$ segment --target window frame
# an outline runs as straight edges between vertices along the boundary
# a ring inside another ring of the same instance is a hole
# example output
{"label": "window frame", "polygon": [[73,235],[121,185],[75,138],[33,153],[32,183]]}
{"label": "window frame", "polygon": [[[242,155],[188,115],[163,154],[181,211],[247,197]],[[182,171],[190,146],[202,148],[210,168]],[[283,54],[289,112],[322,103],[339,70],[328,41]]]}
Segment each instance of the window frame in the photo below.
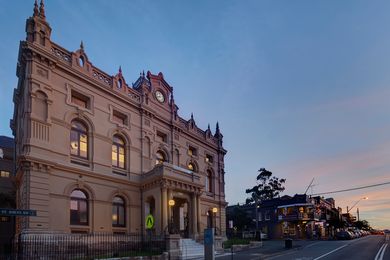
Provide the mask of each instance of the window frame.
{"label": "window frame", "polygon": [[[123,197],[119,196],[115,196],[113,199],[112,204],[112,227],[126,227],[126,201]],[[114,223],[114,217],[113,219],[114,214],[114,210],[115,208],[116,217],[117,215],[116,223]],[[122,202],[115,202],[115,198],[119,198]],[[120,211],[120,208],[122,208],[123,215],[121,219]],[[120,220],[123,219],[123,224],[120,224]]]}
{"label": "window frame", "polygon": [[[70,138],[70,150],[71,156],[87,160],[89,159],[89,130],[87,124],[77,119],[73,119],[71,123]],[[81,155],[81,144],[80,146],[81,140],[81,136],[85,134],[86,140],[85,142],[86,146],[86,152],[85,150],[86,155],[85,156]],[[72,146],[73,138],[73,134],[77,135],[76,136],[77,148],[73,148]],[[79,128],[73,126],[74,123],[77,123],[81,125],[86,130],[78,129]],[[77,154],[73,153],[73,149],[77,151]]]}
{"label": "window frame", "polygon": [[[70,214],[70,225],[87,226],[89,225],[89,203],[88,194],[83,190],[79,189],[75,189],[71,192],[70,197],[70,206],[69,210]],[[86,220],[85,222],[81,221],[81,203],[85,203],[86,215]],[[84,198],[73,196],[72,198],[72,194],[76,191],[79,191],[86,197]],[[72,211],[76,211],[77,217],[76,221],[75,222],[73,218],[72,220]],[[72,203],[76,203],[77,207],[77,210],[72,210]]]}
{"label": "window frame", "polygon": [[[121,169],[124,170],[126,169],[127,160],[126,155],[127,157],[126,148],[126,139],[121,136],[117,134],[116,133],[113,137],[111,153],[112,166],[115,168]],[[123,167],[121,167],[120,162],[120,158],[121,154],[120,152],[121,148],[123,151]],[[116,152],[115,150],[116,156],[116,166],[114,163],[114,147],[116,148]],[[122,143],[116,141],[116,139],[118,139],[122,141]]]}
{"label": "window frame", "polygon": [[[155,163],[155,165],[162,165],[165,161],[166,163],[167,159],[166,155],[162,150],[158,150],[155,154],[156,158]],[[164,159],[163,160],[159,160],[159,157],[156,155],[159,154],[163,156],[160,156]]]}

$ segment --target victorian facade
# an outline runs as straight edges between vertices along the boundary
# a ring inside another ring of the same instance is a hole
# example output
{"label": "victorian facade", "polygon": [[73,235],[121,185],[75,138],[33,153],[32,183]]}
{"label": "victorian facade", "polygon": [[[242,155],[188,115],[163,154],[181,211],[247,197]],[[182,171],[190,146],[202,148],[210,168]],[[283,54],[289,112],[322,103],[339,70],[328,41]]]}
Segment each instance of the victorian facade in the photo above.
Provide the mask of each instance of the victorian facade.
{"label": "victorian facade", "polygon": [[[17,231],[102,232],[124,233],[144,231],[148,228],[157,233],[175,230],[183,236],[196,237],[207,227],[213,227],[221,234],[225,233],[224,157],[226,153],[222,143],[223,137],[217,124],[214,135],[209,127],[205,130],[198,128],[192,115],[188,121],[178,115],[178,107],[174,99],[173,89],[164,78],[163,74],[142,73],[133,85],[129,85],[120,68],[116,75],[109,75],[92,64],[82,44],[78,50],[68,51],[51,40],[51,28],[46,18],[43,2],[39,6],[35,3],[33,16],[26,20],[26,40],[20,43],[17,71],[19,81],[14,93],[14,115],[11,125],[16,142],[17,182],[17,208],[37,210],[37,217],[21,218],[17,219]],[[146,218],[150,214],[153,218],[154,224],[146,226]]]}

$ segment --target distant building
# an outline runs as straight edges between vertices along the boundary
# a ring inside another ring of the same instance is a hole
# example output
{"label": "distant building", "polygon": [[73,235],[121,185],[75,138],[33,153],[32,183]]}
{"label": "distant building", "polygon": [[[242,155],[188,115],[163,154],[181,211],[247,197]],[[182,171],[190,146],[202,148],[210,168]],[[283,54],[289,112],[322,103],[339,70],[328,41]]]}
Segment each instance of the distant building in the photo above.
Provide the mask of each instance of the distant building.
{"label": "distant building", "polygon": [[[14,139],[9,137],[4,136],[0,136],[0,193],[1,201],[0,208],[15,208],[15,190],[14,167],[15,169],[14,160]],[[6,252],[10,248],[10,244],[15,232],[15,218],[10,216],[4,216],[0,215],[0,255]]]}
{"label": "distant building", "polygon": [[[287,237],[296,238],[324,238],[333,237],[338,228],[342,227],[341,209],[335,207],[335,202],[333,198],[313,197],[303,194],[297,194],[291,197],[287,195],[275,199],[262,201],[258,206],[256,214],[255,204],[237,205],[227,206],[227,224],[233,217],[234,209],[238,207],[252,220],[251,224],[246,226],[246,230],[256,230],[256,215],[258,219],[257,223],[258,229],[267,234],[269,238],[283,238]],[[354,217],[345,215],[345,219],[349,220]]]}
{"label": "distant building", "polygon": [[[15,136],[18,186],[18,208],[37,210],[37,217],[17,218],[17,232],[57,232],[76,233],[105,232],[119,233],[146,232],[146,218],[150,213],[155,221],[150,230],[158,234],[171,231],[190,238],[201,237],[205,227],[214,227],[219,235],[225,235],[225,181],[223,136],[217,123],[215,131],[208,128],[204,130],[198,127],[193,116],[188,119],[180,117],[172,88],[161,72],[155,75],[150,72],[140,74],[133,84],[128,84],[120,67],[116,75],[110,75],[93,65],[82,43],[78,50],[70,51],[53,42],[51,38],[52,29],[46,19],[43,2],[39,7],[35,3],[33,15],[26,20],[26,40],[20,43],[17,66],[18,86],[14,93],[14,115],[11,125]],[[69,24],[77,35],[77,26]]]}

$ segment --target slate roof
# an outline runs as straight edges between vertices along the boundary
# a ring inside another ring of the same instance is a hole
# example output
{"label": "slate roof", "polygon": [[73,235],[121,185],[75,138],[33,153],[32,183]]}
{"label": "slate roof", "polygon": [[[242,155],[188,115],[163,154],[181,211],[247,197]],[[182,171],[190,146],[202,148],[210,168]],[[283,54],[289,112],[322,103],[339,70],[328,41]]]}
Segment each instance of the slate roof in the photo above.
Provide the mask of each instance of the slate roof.
{"label": "slate roof", "polygon": [[9,148],[13,149],[14,147],[14,139],[10,137],[4,136],[0,136],[0,147],[5,148]]}

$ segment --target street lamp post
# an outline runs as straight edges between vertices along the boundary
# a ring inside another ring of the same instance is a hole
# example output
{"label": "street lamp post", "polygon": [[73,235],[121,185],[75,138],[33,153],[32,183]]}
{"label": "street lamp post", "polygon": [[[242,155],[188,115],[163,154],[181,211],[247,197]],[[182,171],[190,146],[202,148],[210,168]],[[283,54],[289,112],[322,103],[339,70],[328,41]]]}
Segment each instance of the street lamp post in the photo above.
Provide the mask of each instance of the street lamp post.
{"label": "street lamp post", "polygon": [[170,228],[169,233],[171,233],[172,234],[174,230],[173,227],[174,220],[173,219],[173,206],[175,205],[175,201],[172,199],[171,198],[168,202],[168,204],[170,208],[170,214],[171,216],[170,221],[170,225],[169,225],[170,227],[169,230]]}
{"label": "street lamp post", "polygon": [[362,200],[367,200],[368,198],[369,197],[364,197],[362,198],[361,198],[353,204],[353,206],[348,209],[348,206],[347,209],[347,213],[348,213]]}
{"label": "street lamp post", "polygon": [[213,215],[214,223],[214,229],[215,235],[217,235],[216,222],[216,215],[218,211],[218,208],[214,207],[212,210],[214,217]]}

